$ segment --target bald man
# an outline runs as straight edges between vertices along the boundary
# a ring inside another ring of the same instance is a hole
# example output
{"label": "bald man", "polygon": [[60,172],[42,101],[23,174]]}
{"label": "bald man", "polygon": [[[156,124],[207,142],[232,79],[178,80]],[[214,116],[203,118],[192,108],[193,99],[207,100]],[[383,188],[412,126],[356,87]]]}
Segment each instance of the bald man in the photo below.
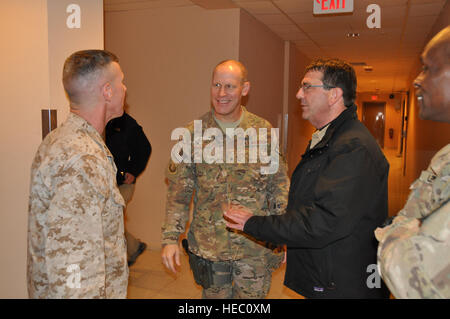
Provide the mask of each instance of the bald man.
{"label": "bald man", "polygon": [[102,134],[108,121],[122,115],[126,88],[122,81],[124,77],[116,56],[109,52],[101,50],[88,50],[73,53],[65,62],[63,70],[63,84],[70,103],[70,112],[68,118],[60,127],[48,134],[40,145],[32,164],[28,223],[28,267],[27,272],[28,290],[30,298],[125,298],[127,293],[128,271],[124,236],[123,213],[124,202],[116,183],[116,167],[111,154],[102,139]]}
{"label": "bald man", "polygon": [[[184,232],[189,216],[189,206],[193,197],[193,217],[184,246],[188,252],[190,265],[196,282],[203,287],[203,298],[264,298],[269,291],[272,271],[281,264],[283,253],[263,242],[257,241],[253,238],[227,229],[222,216],[225,209],[232,205],[243,205],[251,208],[257,215],[270,215],[283,213],[286,206],[289,182],[286,172],[286,164],[277,151],[271,151],[271,157],[275,155],[273,170],[267,170],[261,159],[250,162],[249,155],[251,147],[257,144],[249,143],[250,135],[241,141],[245,147],[241,152],[237,148],[240,138],[233,138],[230,131],[242,130],[248,133],[267,130],[267,143],[263,146],[271,150],[279,144],[272,137],[272,128],[269,122],[249,112],[241,104],[242,97],[248,94],[250,87],[245,67],[238,61],[228,60],[220,63],[214,69],[211,87],[211,97],[212,109],[185,129],[190,138],[189,151],[181,155],[185,158],[198,159],[195,146],[199,142],[203,147],[203,155],[200,160],[178,162],[172,158],[165,173],[169,182],[166,209],[166,216],[162,229],[162,259],[167,268],[176,273],[176,265],[180,265],[180,255],[179,238]],[[213,157],[222,159],[213,161],[206,154],[211,144],[217,147]],[[237,141],[229,151],[227,141]],[[245,152],[244,162],[236,159],[234,155],[238,158]],[[226,159],[222,157],[222,150],[226,150]],[[210,134],[215,136],[214,142],[208,142],[213,139]]]}
{"label": "bald man", "polygon": [[[388,286],[395,298],[450,298],[450,147],[449,143],[433,157],[429,166],[411,186],[412,190],[406,204],[393,221],[392,225],[376,231],[377,238],[380,242],[378,250],[378,262],[381,276]],[[414,81],[418,103],[419,115],[422,119],[450,123],[450,25],[432,38],[425,48],[422,55],[423,70]]]}

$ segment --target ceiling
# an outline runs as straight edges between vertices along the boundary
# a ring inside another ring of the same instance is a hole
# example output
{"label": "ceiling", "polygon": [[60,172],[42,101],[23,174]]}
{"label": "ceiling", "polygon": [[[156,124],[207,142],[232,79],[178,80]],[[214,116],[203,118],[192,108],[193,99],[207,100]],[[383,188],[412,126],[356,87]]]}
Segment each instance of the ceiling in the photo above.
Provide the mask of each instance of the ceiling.
{"label": "ceiling", "polygon": [[[242,8],[264,24],[282,39],[291,41],[304,54],[311,59],[317,57],[335,57],[359,64],[354,66],[358,77],[358,92],[399,92],[408,90],[410,73],[418,59],[431,28],[448,0],[354,0],[354,13],[327,15],[313,15],[313,2],[318,0],[104,0],[106,11],[168,7],[199,6],[208,9]],[[372,12],[367,12],[367,7],[374,2],[381,7],[381,27],[369,29],[366,22]],[[347,37],[348,33],[357,33],[360,37]],[[366,71],[364,66],[372,66],[372,71]],[[333,0],[327,0],[328,5]]]}

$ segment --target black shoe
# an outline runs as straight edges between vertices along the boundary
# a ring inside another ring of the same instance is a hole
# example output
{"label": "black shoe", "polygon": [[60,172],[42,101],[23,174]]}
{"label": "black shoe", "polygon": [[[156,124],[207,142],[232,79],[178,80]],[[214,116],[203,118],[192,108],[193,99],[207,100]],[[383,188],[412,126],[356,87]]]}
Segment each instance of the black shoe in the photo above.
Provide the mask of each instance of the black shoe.
{"label": "black shoe", "polygon": [[140,242],[140,243],[137,250],[130,258],[130,260],[128,260],[128,266],[132,266],[136,261],[137,258],[145,251],[147,247],[146,243],[142,242]]}

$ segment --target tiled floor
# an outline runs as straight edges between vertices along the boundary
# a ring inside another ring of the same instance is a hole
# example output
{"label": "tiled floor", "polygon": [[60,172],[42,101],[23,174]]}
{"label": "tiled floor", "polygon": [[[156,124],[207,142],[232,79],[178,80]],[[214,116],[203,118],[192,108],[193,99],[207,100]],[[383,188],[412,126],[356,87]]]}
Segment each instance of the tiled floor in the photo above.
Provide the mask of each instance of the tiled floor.
{"label": "tiled floor", "polygon": [[[201,299],[201,287],[195,284],[191,271],[189,267],[188,258],[185,254],[182,255],[180,271],[175,275],[166,270],[161,261],[160,251],[156,250],[146,250],[138,259],[136,263],[130,267],[130,272],[128,292],[128,298],[139,299]],[[401,158],[396,156],[396,150],[384,150],[385,154],[390,164],[389,191],[389,207],[390,215],[396,214],[403,205],[407,195],[401,176]],[[273,272],[272,285],[268,295],[269,299],[300,299],[303,297],[284,286],[283,282],[285,270],[285,265]]]}
{"label": "tiled floor", "polygon": [[[160,251],[156,250],[146,250],[138,259],[136,263],[130,267],[130,273],[128,291],[128,298],[135,299],[201,299],[201,287],[195,284],[189,265],[188,258],[185,254],[182,254],[181,263],[178,274],[176,276],[166,269],[161,261]],[[272,285],[267,298],[274,299],[300,299],[303,297],[283,286],[283,282],[285,269],[285,264],[273,273]]]}

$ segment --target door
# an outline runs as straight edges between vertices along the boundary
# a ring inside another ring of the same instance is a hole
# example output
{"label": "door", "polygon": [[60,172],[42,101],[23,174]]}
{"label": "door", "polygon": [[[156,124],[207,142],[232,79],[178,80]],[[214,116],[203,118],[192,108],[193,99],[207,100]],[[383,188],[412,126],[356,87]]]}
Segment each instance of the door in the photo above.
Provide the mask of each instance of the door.
{"label": "door", "polygon": [[369,130],[379,144],[381,148],[384,148],[384,143],[385,121],[385,106],[386,102],[363,102],[363,114],[362,118],[365,125]]}

